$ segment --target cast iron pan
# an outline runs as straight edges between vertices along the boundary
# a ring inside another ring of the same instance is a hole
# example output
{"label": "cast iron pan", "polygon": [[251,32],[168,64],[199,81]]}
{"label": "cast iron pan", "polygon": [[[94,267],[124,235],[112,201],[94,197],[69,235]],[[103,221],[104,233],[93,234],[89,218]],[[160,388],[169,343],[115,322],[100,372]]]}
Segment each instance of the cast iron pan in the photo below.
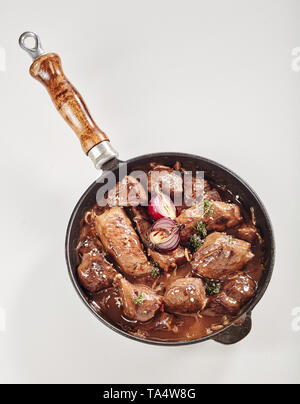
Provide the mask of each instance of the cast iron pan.
{"label": "cast iron pan", "polygon": [[[80,230],[80,222],[85,212],[95,205],[97,192],[101,186],[102,171],[99,179],[90,186],[79,200],[71,216],[67,230],[65,247],[67,264],[71,281],[82,300],[98,319],[107,326],[122,335],[140,342],[166,346],[183,345],[201,342],[211,339],[224,344],[233,344],[244,338],[249,334],[252,325],[251,316],[252,311],[261,299],[269,284],[273,271],[275,251],[272,227],[267,213],[262,203],[254,191],[239,177],[228,169],[215,162],[196,155],[177,153],[159,153],[145,155],[126,161],[129,173],[139,167],[144,166],[151,162],[156,162],[167,165],[172,165],[179,160],[187,170],[205,171],[206,179],[227,186],[234,195],[239,195],[239,199],[247,212],[252,207],[255,213],[257,226],[264,240],[264,259],[265,269],[256,294],[252,300],[245,308],[239,319],[233,324],[209,336],[190,341],[176,342],[160,342],[139,338],[128,334],[102,317],[88,302],[88,296],[79,283],[76,273],[78,258],[75,250]],[[44,85],[48,91],[57,109],[79,138],[84,151],[93,161],[97,169],[110,170],[119,178],[119,167],[123,162],[117,158],[117,154],[110,144],[109,139],[98,127],[93,120],[81,96],[64,75],[59,56],[53,53],[45,53],[42,48],[39,37],[33,32],[25,32],[19,39],[20,46],[30,54],[34,61],[30,68],[30,74]],[[28,47],[25,43],[28,37],[34,38],[34,47]]]}

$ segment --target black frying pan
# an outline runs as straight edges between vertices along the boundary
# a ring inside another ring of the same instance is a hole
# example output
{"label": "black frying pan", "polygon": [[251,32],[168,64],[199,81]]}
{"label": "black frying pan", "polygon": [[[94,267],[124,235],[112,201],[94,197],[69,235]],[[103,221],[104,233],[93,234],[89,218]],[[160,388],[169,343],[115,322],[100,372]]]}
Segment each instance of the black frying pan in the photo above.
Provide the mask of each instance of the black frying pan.
{"label": "black frying pan", "polygon": [[[273,271],[275,251],[272,227],[267,213],[262,203],[254,191],[239,177],[231,171],[217,163],[199,156],[179,153],[159,153],[145,155],[126,161],[129,172],[153,162],[171,166],[179,160],[185,168],[192,171],[204,171],[207,179],[217,184],[227,185],[234,195],[239,195],[239,199],[244,209],[249,212],[250,208],[254,209],[257,226],[264,240],[264,260],[265,270],[261,279],[255,296],[249,304],[245,306],[243,312],[236,322],[209,336],[190,341],[176,342],[160,342],[144,339],[130,335],[105,319],[89,303],[88,296],[78,280],[77,275],[78,258],[76,252],[76,247],[80,231],[80,223],[85,212],[94,206],[96,202],[96,194],[101,186],[101,178],[90,186],[79,200],[70,218],[66,238],[66,259],[71,280],[81,299],[99,320],[113,330],[125,336],[138,341],[158,345],[185,345],[204,341],[211,339],[224,344],[233,344],[247,336],[251,329],[251,313],[264,294],[269,284]],[[47,89],[57,109],[78,136],[84,151],[94,163],[97,169],[113,172],[119,180],[119,166],[122,162],[111,145],[106,135],[100,130],[91,117],[82,97],[66,78],[62,69],[59,56],[53,53],[46,54],[43,50],[38,36],[31,32],[25,32],[19,39],[20,46],[30,54],[34,61],[30,68],[31,75],[43,84]],[[29,36],[35,41],[33,48],[26,47],[25,42]]]}

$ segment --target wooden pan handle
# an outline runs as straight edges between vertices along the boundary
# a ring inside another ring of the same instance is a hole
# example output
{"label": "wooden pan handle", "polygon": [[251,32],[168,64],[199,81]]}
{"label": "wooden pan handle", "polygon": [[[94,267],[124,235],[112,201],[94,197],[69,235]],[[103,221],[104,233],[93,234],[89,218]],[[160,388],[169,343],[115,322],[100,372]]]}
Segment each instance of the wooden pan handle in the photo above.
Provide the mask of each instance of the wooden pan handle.
{"label": "wooden pan handle", "polygon": [[109,140],[105,133],[96,125],[89,112],[80,94],[66,77],[63,71],[60,58],[57,54],[53,53],[41,55],[30,67],[30,74],[46,87],[54,104],[61,115],[70,126],[79,138],[83,149],[86,154],[96,145],[104,141]]}

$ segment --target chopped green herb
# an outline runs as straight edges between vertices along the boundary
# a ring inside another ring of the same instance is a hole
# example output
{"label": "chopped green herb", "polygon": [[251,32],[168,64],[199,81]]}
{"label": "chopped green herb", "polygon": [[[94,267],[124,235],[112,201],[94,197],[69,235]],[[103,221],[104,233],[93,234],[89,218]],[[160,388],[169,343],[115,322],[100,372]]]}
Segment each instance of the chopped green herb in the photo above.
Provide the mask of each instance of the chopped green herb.
{"label": "chopped green herb", "polygon": [[193,252],[195,252],[203,243],[203,241],[199,235],[195,234],[194,234],[190,237],[189,244],[189,249]]}
{"label": "chopped green herb", "polygon": [[136,305],[144,303],[143,302],[143,297],[142,292],[136,299],[135,297],[135,301],[134,301]]}
{"label": "chopped green herb", "polygon": [[207,231],[205,225],[205,223],[201,221],[199,221],[193,228],[204,238],[207,236]]}
{"label": "chopped green herb", "polygon": [[157,266],[153,266],[152,269],[152,276],[153,278],[157,278],[160,274],[160,272]]}
{"label": "chopped green herb", "polygon": [[206,292],[207,295],[212,296],[218,294],[220,291],[221,287],[220,283],[214,281],[208,280],[207,280],[205,284],[205,288]]}
{"label": "chopped green herb", "polygon": [[204,211],[203,216],[205,216],[207,214],[213,214],[214,210],[212,209],[211,209],[213,205],[213,203],[207,200],[204,200],[203,205]]}
{"label": "chopped green herb", "polygon": [[229,239],[228,240],[231,245],[234,241],[235,240],[232,235],[229,235]]}

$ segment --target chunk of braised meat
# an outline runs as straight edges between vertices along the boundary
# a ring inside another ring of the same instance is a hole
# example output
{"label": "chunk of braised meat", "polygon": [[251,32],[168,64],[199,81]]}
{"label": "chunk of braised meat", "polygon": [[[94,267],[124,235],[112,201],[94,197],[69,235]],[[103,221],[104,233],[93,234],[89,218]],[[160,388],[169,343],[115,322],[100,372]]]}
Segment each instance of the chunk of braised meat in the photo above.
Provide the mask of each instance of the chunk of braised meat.
{"label": "chunk of braised meat", "polygon": [[136,227],[137,231],[140,236],[142,241],[147,248],[150,245],[149,240],[149,235],[152,225],[152,221],[144,207],[135,207],[133,208],[132,209],[132,214],[133,220],[136,225]]}
{"label": "chunk of braised meat", "polygon": [[158,252],[153,250],[149,248],[148,253],[151,257],[155,263],[157,263],[160,268],[167,272],[173,269],[177,268],[177,266],[182,264],[186,262],[186,257],[184,249],[180,246],[179,247],[172,251],[168,252]]}
{"label": "chunk of braised meat", "polygon": [[110,207],[117,206],[129,207],[130,206],[146,205],[148,201],[148,196],[143,185],[135,178],[131,176],[125,176],[121,181],[117,183],[115,187],[108,192],[107,203]]}
{"label": "chunk of braised meat", "polygon": [[159,189],[172,198],[177,198],[181,199],[183,191],[183,181],[181,172],[177,171],[170,167],[158,164],[151,164],[151,169],[148,173],[148,192],[152,195]]}
{"label": "chunk of braised meat", "polygon": [[178,223],[185,226],[181,233],[182,242],[187,243],[192,234],[195,233],[194,228],[200,220],[205,224],[207,231],[223,231],[226,229],[237,226],[243,220],[241,215],[240,208],[236,205],[218,201],[209,201],[205,200],[205,201],[198,203],[194,206],[181,212],[181,214],[175,219]]}
{"label": "chunk of braised meat", "polygon": [[198,202],[203,201],[205,196],[208,191],[209,193],[211,188],[209,184],[205,179],[200,176],[191,175],[191,173],[184,172],[183,181],[184,179],[184,190],[183,207],[188,208],[194,205]]}
{"label": "chunk of braised meat", "polygon": [[154,319],[146,325],[144,325],[144,329],[145,329],[149,331],[153,330],[156,331],[167,331],[175,333],[179,332],[178,331],[178,327],[176,324],[176,317],[172,314],[166,312],[162,312],[162,313],[156,315]]}
{"label": "chunk of braised meat", "polygon": [[82,255],[87,254],[93,251],[96,255],[97,254],[102,251],[103,247],[100,242],[95,236],[88,235],[86,236],[81,238],[78,244],[76,249],[79,254]]}
{"label": "chunk of braised meat", "polygon": [[103,246],[99,239],[97,237],[93,227],[91,227],[85,224],[82,228],[81,231],[79,240],[77,245],[76,250],[78,254],[83,255],[92,251],[95,253],[98,253],[103,251]]}
{"label": "chunk of braised meat", "polygon": [[185,313],[194,313],[203,310],[207,303],[207,299],[203,282],[201,279],[191,278],[179,278],[170,284],[167,288],[164,297],[164,301],[166,309],[171,312],[184,314]]}
{"label": "chunk of braised meat", "polygon": [[210,190],[209,189],[206,193],[205,191],[204,199],[210,201],[222,201],[222,199],[218,191],[214,188]]}
{"label": "chunk of braised meat", "polygon": [[174,170],[179,171],[182,169],[182,165],[180,161],[176,161],[174,165],[173,166]]}
{"label": "chunk of braised meat", "polygon": [[234,227],[241,223],[243,219],[241,215],[240,209],[238,205],[217,201],[212,201],[210,206],[209,201],[204,208],[204,218],[203,220],[206,225],[206,230],[222,231],[226,229]]}
{"label": "chunk of braised meat", "polygon": [[241,239],[247,241],[251,243],[257,238],[257,230],[254,225],[242,224],[235,232],[236,236]]}
{"label": "chunk of braised meat", "polygon": [[241,309],[244,304],[246,303],[254,296],[257,286],[256,282],[244,273],[240,272],[228,277],[220,293],[210,298],[209,299],[205,313],[209,315],[222,315],[224,314],[237,315]]}
{"label": "chunk of braised meat", "polygon": [[185,177],[184,175],[184,194],[183,203],[181,206],[177,206],[178,215],[180,215],[182,211],[189,208],[194,206],[199,203],[203,202],[204,200],[213,201],[222,201],[221,197],[219,193],[214,187],[212,190],[207,180],[193,176],[191,180],[191,176]]}
{"label": "chunk of braised meat", "polygon": [[241,270],[246,263],[252,259],[254,255],[251,251],[251,244],[245,241],[234,238],[224,233],[215,232],[206,237],[204,243],[195,253],[191,263],[194,271],[205,278],[218,279],[227,274],[232,272]]}
{"label": "chunk of braised meat", "polygon": [[87,253],[82,256],[82,260],[78,268],[78,276],[83,287],[87,290],[94,293],[106,288],[112,286],[113,280],[117,273],[112,264],[109,262],[107,260],[104,253],[97,253],[92,251],[89,253]]}
{"label": "chunk of braised meat", "polygon": [[221,196],[215,188],[212,189],[209,183],[206,179],[199,175],[197,176],[194,172],[191,176],[188,171],[181,167],[181,164],[177,161],[174,166],[174,170],[181,170],[184,175],[183,179],[184,181],[184,194],[185,206],[193,206],[195,203],[204,199],[222,201]]}
{"label": "chunk of braised meat", "polygon": [[118,264],[124,273],[133,276],[139,276],[151,273],[152,267],[147,258],[139,238],[134,229],[130,220],[122,207],[114,207],[95,217],[95,223],[96,231],[102,242],[106,250],[114,259]]}
{"label": "chunk of braised meat", "polygon": [[169,252],[158,252],[150,248],[149,235],[152,225],[151,220],[144,207],[136,207],[132,209],[133,215],[133,219],[136,224],[136,227],[144,245],[148,247],[147,251],[151,258],[166,272],[177,267],[177,266],[186,262],[186,258],[184,249],[180,246],[174,250]]}
{"label": "chunk of braised meat", "polygon": [[162,296],[157,295],[153,290],[146,286],[138,285],[134,285],[128,281],[119,273],[114,280],[114,286],[118,289],[119,295],[122,301],[122,305],[124,314],[128,319],[135,320],[142,322],[146,322],[155,316],[156,312],[160,309],[162,302]]}

